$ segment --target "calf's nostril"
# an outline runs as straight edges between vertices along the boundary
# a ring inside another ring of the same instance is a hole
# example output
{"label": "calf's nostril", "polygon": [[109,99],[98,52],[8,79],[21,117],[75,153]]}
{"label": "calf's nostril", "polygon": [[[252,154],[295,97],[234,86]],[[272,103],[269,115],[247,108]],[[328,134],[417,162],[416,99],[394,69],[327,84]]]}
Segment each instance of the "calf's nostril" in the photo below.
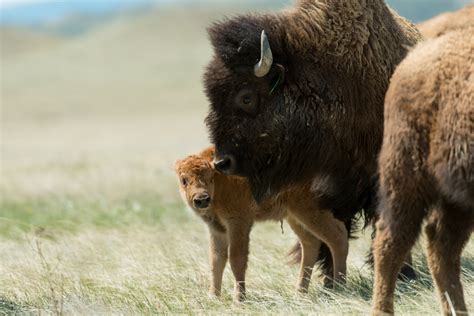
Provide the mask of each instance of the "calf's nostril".
{"label": "calf's nostril", "polygon": [[206,196],[199,197],[194,199],[194,203],[197,208],[205,208],[209,206],[211,199],[208,195],[204,195]]}

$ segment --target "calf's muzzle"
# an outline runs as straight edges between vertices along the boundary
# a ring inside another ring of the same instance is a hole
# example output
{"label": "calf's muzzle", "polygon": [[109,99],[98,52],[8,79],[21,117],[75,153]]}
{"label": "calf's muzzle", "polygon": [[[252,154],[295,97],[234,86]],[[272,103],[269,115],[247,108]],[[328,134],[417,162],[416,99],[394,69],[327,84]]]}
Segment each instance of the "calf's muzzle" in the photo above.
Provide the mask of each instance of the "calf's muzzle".
{"label": "calf's muzzle", "polygon": [[196,208],[201,209],[207,208],[209,205],[211,201],[211,200],[210,196],[206,193],[204,193],[197,196],[193,199],[193,202]]}

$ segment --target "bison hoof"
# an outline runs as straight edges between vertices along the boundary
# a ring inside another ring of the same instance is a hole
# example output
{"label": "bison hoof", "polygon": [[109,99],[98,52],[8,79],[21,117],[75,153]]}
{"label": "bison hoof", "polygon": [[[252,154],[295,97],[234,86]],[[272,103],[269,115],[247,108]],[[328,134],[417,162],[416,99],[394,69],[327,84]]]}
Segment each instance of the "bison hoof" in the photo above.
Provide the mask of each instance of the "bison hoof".
{"label": "bison hoof", "polygon": [[408,265],[404,265],[398,275],[398,279],[405,282],[412,281],[417,279],[417,275],[415,271],[412,267]]}

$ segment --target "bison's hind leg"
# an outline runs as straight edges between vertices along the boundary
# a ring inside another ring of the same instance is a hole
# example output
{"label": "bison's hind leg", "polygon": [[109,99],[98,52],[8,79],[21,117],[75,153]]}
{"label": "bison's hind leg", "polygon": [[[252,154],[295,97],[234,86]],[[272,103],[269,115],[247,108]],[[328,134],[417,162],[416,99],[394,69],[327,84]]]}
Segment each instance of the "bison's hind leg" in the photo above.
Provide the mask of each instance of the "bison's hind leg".
{"label": "bison's hind leg", "polygon": [[[407,256],[404,262],[398,275],[398,280],[405,281],[405,282],[417,279],[417,275],[413,267],[413,257],[411,251],[410,251]],[[375,238],[376,228],[375,224],[377,219],[374,219],[373,227],[372,240],[372,244],[369,252],[366,259],[366,264],[369,264],[373,269],[374,265],[373,244]]]}
{"label": "bison's hind leg", "polygon": [[432,202],[433,193],[431,180],[421,168],[418,144],[410,139],[408,134],[394,147],[393,143],[384,144],[381,155],[380,162],[379,217],[374,245],[374,258],[375,272],[373,305],[375,313],[393,313],[393,298],[397,276],[404,262],[417,239],[428,208]]}
{"label": "bison's hind leg", "polygon": [[[470,147],[461,145],[456,146],[448,152],[443,152],[439,155],[445,154],[433,163],[430,167],[442,194],[448,199],[465,208],[474,208],[474,145]],[[474,144],[474,138],[468,142]],[[455,157],[450,160],[449,157]]]}
{"label": "bison's hind leg", "polygon": [[424,207],[418,203],[408,199],[397,201],[390,200],[383,204],[383,209],[384,213],[377,223],[377,231],[374,243],[374,260],[375,270],[374,293],[373,303],[375,313],[393,313],[393,298],[397,276],[402,266],[404,261],[415,242],[419,234],[424,216]]}
{"label": "bison's hind leg", "polygon": [[[456,314],[467,314],[466,307],[463,296],[463,291],[460,279],[460,259],[462,250],[469,239],[474,225],[474,218],[472,210],[462,210],[455,206],[444,201],[439,207],[435,209],[430,217],[426,229],[426,233],[428,240],[428,262],[430,270],[437,286],[443,310],[445,314],[452,314],[452,309],[456,310]],[[452,307],[448,300],[448,296],[451,301]]]}

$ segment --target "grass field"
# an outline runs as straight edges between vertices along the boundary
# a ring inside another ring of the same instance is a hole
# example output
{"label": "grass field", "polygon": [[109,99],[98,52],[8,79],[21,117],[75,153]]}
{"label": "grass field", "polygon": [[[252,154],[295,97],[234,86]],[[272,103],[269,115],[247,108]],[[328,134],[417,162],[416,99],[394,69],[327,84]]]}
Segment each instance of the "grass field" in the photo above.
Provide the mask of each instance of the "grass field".
{"label": "grass field", "polygon": [[[1,103],[0,314],[21,313],[85,314],[194,313],[365,314],[369,313],[372,288],[372,271],[363,263],[369,244],[370,231],[351,242],[347,288],[340,291],[326,291],[315,275],[309,295],[295,295],[294,288],[298,268],[285,264],[285,254],[296,239],[285,224],[283,235],[279,223],[267,223],[256,226],[252,235],[251,252],[248,274],[248,302],[241,304],[232,304],[232,276],[229,268],[226,272],[222,299],[208,298],[207,291],[209,281],[206,228],[180,201],[173,169],[174,160],[205,147],[208,141],[203,121],[207,107],[200,80],[205,65],[212,53],[205,35],[205,26],[222,13],[196,9],[192,12],[177,11],[153,12],[117,18],[84,35],[71,38],[55,38],[25,30],[1,29]],[[437,314],[438,304],[420,242],[415,251],[415,265],[420,277],[415,283],[398,285],[397,311],[406,314]],[[463,261],[463,278],[468,306],[474,311],[474,244],[471,240],[465,251]]]}

